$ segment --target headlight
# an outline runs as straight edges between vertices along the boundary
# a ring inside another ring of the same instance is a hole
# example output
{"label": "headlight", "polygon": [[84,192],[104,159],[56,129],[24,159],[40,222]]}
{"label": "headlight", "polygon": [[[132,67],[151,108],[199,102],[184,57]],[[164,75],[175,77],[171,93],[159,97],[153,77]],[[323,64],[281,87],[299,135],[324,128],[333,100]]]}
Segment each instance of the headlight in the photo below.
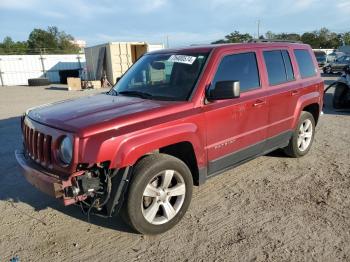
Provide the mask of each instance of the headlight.
{"label": "headlight", "polygon": [[73,147],[72,142],[70,138],[66,136],[62,140],[59,147],[59,157],[62,162],[67,165],[71,163],[72,157]]}

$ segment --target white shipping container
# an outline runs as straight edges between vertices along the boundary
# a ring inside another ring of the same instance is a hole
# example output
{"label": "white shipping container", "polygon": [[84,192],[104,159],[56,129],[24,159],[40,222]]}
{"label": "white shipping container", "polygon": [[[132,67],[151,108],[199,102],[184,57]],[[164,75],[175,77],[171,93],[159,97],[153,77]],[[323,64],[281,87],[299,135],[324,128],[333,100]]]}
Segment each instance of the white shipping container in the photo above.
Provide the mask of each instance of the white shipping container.
{"label": "white shipping container", "polygon": [[27,85],[29,77],[30,78],[48,77],[51,83],[60,82],[59,71],[62,70],[80,70],[85,67],[85,56],[82,54],[74,54],[72,55],[0,55],[0,85],[4,86],[19,85]]}

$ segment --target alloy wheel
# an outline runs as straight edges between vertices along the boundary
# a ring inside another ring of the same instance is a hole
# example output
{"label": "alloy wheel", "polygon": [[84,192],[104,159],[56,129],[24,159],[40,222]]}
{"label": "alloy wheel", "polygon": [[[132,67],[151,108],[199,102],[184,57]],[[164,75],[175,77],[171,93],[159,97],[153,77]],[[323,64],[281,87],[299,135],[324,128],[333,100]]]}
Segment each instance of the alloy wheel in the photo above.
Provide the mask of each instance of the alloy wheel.
{"label": "alloy wheel", "polygon": [[175,217],[180,210],[183,204],[185,199],[186,189],[185,183],[183,177],[179,173],[174,170],[164,170],[152,178],[150,182],[147,185],[143,193],[141,204],[142,213],[145,219],[150,223],[154,225],[158,225],[163,224],[168,222]]}
{"label": "alloy wheel", "polygon": [[299,131],[297,142],[298,147],[301,152],[303,152],[306,150],[307,150],[311,143],[313,132],[313,127],[312,123],[310,119],[305,119],[300,126]]}

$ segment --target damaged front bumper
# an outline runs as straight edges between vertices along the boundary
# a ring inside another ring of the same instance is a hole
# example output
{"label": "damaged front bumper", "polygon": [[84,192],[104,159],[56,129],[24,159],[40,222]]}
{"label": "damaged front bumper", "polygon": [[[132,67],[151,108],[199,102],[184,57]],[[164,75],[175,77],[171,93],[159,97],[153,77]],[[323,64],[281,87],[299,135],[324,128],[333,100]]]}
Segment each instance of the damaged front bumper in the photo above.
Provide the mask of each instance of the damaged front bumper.
{"label": "damaged front bumper", "polygon": [[[86,205],[87,202],[94,203],[97,198],[101,195],[96,191],[96,187],[90,188],[86,187],[92,184],[87,182],[85,186],[81,184],[89,172],[91,174],[92,170],[79,171],[74,173],[67,177],[63,178],[48,172],[35,162],[22,151],[16,151],[15,156],[18,163],[21,166],[22,172],[27,181],[39,190],[62,201],[65,206],[77,203],[82,201]],[[102,191],[105,192],[103,206],[95,206],[93,204],[88,207],[94,207],[102,215],[109,217],[115,214],[119,211],[124,199],[124,195],[126,191],[131,174],[132,169],[129,167],[124,168],[108,170],[108,177],[110,182],[110,186],[104,186]]]}
{"label": "damaged front bumper", "polygon": [[61,200],[65,206],[70,205],[83,200],[87,197],[83,195],[74,197],[67,197],[65,194],[65,188],[68,188],[72,186],[72,178],[83,174],[83,172],[74,173],[69,177],[65,180],[53,174],[49,173],[45,170],[41,168],[29,158],[26,155],[23,151],[15,150],[15,156],[18,163],[21,167],[22,173],[26,180],[35,187],[42,192]]}

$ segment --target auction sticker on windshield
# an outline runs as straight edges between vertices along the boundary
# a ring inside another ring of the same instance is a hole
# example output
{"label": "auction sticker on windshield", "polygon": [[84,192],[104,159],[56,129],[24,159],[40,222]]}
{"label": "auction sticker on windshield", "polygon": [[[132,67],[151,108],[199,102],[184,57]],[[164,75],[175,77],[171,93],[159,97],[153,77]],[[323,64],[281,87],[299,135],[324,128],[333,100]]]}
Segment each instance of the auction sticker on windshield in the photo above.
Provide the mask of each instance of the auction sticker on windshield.
{"label": "auction sticker on windshield", "polygon": [[184,55],[173,55],[167,60],[170,62],[178,63],[182,63],[192,65],[196,59],[196,57]]}

